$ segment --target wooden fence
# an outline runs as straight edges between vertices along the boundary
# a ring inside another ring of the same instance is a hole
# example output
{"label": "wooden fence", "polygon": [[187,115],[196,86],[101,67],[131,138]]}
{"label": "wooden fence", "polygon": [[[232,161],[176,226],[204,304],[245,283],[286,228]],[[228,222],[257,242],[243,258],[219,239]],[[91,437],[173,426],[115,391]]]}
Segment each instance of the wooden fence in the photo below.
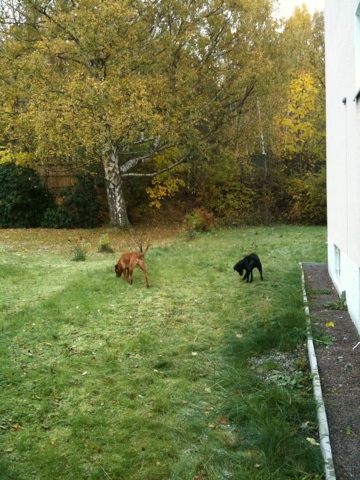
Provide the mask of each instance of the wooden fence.
{"label": "wooden fence", "polygon": [[76,175],[76,169],[72,167],[66,166],[57,166],[53,165],[53,166],[38,167],[37,170],[44,184],[54,193],[59,193],[60,190],[66,187],[74,185],[76,182],[75,173]]}

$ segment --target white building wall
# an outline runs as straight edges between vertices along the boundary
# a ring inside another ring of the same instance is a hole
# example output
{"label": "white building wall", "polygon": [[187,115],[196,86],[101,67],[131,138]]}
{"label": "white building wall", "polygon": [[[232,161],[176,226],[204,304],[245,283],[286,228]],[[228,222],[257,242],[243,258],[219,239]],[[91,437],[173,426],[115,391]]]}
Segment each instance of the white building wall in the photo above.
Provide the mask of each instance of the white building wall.
{"label": "white building wall", "polygon": [[360,97],[354,101],[356,95],[360,90],[360,0],[326,0],[325,5],[326,82],[327,136],[327,181],[328,203],[328,255],[329,273],[339,293],[345,291],[350,314],[360,333]]}

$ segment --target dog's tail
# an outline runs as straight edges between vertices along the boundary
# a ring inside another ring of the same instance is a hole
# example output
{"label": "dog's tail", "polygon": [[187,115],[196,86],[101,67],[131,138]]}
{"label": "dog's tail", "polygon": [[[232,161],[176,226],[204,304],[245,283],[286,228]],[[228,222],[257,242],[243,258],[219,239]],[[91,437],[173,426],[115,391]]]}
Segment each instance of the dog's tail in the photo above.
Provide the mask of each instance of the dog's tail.
{"label": "dog's tail", "polygon": [[141,252],[141,256],[144,256],[148,250],[150,246],[150,244],[148,244],[143,252]]}

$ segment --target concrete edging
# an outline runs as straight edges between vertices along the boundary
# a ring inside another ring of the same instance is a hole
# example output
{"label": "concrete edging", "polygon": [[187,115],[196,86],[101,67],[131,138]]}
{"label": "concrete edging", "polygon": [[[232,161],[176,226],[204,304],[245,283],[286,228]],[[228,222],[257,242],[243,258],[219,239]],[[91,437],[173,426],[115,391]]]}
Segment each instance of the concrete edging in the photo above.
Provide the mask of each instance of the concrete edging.
{"label": "concrete edging", "polygon": [[305,279],[303,267],[303,262],[299,263],[302,273],[302,287],[305,312],[307,317],[307,345],[311,371],[313,378],[313,384],[314,396],[317,406],[317,413],[319,428],[320,446],[324,460],[324,467],[326,480],[336,480],[332,452],[330,443],[329,430],[326,413],[322,392],[315,349],[313,341],[310,317],[310,313],[305,286]]}

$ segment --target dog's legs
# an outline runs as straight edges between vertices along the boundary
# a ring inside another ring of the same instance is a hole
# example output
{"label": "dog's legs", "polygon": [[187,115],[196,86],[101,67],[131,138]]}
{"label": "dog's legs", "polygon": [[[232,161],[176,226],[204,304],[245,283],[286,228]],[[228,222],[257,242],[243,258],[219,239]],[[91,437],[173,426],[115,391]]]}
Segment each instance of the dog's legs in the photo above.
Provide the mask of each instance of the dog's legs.
{"label": "dog's legs", "polygon": [[[139,263],[138,265],[141,269],[143,272],[145,281],[147,288],[149,288],[149,284],[148,279],[146,273],[146,268],[141,266]],[[129,272],[129,282],[131,286],[133,283],[133,269],[130,269]]]}
{"label": "dog's legs", "polygon": [[139,260],[138,263],[138,265],[142,271],[144,276],[145,281],[147,288],[149,288],[149,284],[147,276],[146,267],[146,265],[144,261],[143,260]]}
{"label": "dog's legs", "polygon": [[133,272],[135,268],[138,264],[138,259],[133,259],[132,261],[131,259],[128,269],[128,274],[129,284],[132,285],[133,281]]}
{"label": "dog's legs", "polygon": [[129,267],[128,274],[128,281],[131,286],[133,282],[133,272],[134,268]]}
{"label": "dog's legs", "polygon": [[260,275],[261,280],[263,281],[262,268],[260,265],[258,268]]}
{"label": "dog's legs", "polygon": [[253,272],[251,268],[250,273],[250,283],[254,282],[253,281]]}
{"label": "dog's legs", "polygon": [[146,268],[141,266],[142,265],[139,265],[143,272],[145,281],[147,288],[149,288],[149,284],[148,279],[146,273]]}

